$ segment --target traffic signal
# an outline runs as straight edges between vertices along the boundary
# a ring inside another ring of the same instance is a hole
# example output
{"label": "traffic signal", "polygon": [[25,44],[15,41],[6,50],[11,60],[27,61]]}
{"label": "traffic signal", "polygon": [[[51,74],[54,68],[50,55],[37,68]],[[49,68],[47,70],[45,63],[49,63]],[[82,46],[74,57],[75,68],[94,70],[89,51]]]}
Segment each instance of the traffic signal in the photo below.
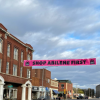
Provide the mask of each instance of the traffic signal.
{"label": "traffic signal", "polygon": [[66,94],[66,89],[64,89],[64,94]]}

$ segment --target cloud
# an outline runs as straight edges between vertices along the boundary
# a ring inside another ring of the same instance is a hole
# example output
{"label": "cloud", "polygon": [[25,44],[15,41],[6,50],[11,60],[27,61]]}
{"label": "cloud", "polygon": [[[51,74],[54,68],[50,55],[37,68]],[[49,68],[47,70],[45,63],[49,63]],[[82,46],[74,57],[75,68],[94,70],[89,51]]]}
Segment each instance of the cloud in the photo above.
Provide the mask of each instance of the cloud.
{"label": "cloud", "polygon": [[[74,0],[73,2],[69,0],[55,0],[57,1],[51,0],[20,0],[21,1],[13,0],[8,0],[4,2],[3,0],[0,0],[0,10],[1,14],[0,15],[1,23],[7,28],[9,32],[17,37],[23,41],[23,42],[28,43],[32,45],[35,51],[33,54],[33,58],[34,60],[45,59],[70,59],[91,58],[97,58],[97,65],[93,66],[70,66],[48,67],[47,69],[51,71],[52,79],[56,78],[59,79],[68,79],[72,81],[73,83],[77,83],[78,86],[82,88],[86,88],[91,87],[95,88],[95,85],[100,83],[99,78],[100,74],[99,69],[100,71],[100,45],[99,47],[100,41],[100,17],[99,8],[100,0]],[[39,66],[38,68],[42,68],[44,67]],[[35,67],[32,68],[37,68],[35,65]]]}

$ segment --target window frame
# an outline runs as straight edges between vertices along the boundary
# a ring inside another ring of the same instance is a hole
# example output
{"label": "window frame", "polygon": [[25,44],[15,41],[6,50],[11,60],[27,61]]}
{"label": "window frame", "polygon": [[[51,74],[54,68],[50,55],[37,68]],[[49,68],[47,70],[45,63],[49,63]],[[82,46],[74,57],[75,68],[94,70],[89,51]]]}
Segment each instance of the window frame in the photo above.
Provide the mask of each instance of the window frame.
{"label": "window frame", "polygon": [[14,47],[14,59],[17,60],[18,60],[18,48]]}
{"label": "window frame", "polygon": [[22,72],[23,74],[23,67],[21,67],[20,70],[20,77],[24,76],[23,75]]}
{"label": "window frame", "polygon": [[24,53],[25,52],[21,51],[21,61],[23,64],[24,57]]}
{"label": "window frame", "polygon": [[9,62],[7,62],[6,67],[6,74],[9,74]]}
{"label": "window frame", "polygon": [[[13,64],[13,76],[17,76],[17,65]],[[15,68],[15,74],[14,71],[14,66]]]}
{"label": "window frame", "polygon": [[1,71],[2,63],[2,59],[0,59],[0,73]]}
{"label": "window frame", "polygon": [[[27,60],[32,60],[31,59],[31,55],[29,54],[27,54]],[[28,58],[29,58],[30,59],[28,59]]]}
{"label": "window frame", "polygon": [[31,73],[30,75],[31,72],[30,69],[27,69],[27,78],[30,78]]}
{"label": "window frame", "polygon": [[[64,84],[61,84],[61,89],[64,89]],[[63,85],[63,86],[62,87],[62,85]]]}
{"label": "window frame", "polygon": [[0,53],[2,53],[3,49],[3,40],[4,39],[0,38],[1,42],[0,41],[1,46],[0,49]]}
{"label": "window frame", "polygon": [[50,79],[47,79],[47,82],[50,83]]}
{"label": "window frame", "polygon": [[[10,44],[8,44],[7,47],[7,57],[10,57]],[[9,46],[9,51],[8,49]]]}

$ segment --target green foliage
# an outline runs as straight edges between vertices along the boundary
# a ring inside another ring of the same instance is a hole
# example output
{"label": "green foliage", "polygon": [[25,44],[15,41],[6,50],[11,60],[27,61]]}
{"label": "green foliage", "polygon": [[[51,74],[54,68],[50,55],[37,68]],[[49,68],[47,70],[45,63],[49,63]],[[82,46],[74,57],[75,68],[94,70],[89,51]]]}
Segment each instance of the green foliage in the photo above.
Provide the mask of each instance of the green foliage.
{"label": "green foliage", "polygon": [[[85,94],[84,93],[84,91],[82,89],[78,88],[77,89],[77,93]],[[74,86],[73,89],[74,93],[76,93],[76,88]]]}

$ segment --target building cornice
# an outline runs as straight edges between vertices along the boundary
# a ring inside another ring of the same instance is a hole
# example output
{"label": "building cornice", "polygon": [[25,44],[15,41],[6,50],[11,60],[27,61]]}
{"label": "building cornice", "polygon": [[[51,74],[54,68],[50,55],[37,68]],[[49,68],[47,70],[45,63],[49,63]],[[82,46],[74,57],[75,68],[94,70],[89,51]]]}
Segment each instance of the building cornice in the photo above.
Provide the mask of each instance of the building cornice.
{"label": "building cornice", "polygon": [[5,74],[6,75],[15,77],[23,79],[33,80],[31,79],[18,76],[13,76],[15,75],[8,74],[1,72],[0,71],[1,74]]}
{"label": "building cornice", "polygon": [[0,31],[1,29],[4,33],[8,34],[6,35],[8,36],[15,40],[19,43],[27,48],[28,48],[33,51],[31,52],[34,52],[34,50],[28,46],[27,46],[23,43],[21,42],[10,34],[10,33],[6,31],[2,28],[0,26]]}

